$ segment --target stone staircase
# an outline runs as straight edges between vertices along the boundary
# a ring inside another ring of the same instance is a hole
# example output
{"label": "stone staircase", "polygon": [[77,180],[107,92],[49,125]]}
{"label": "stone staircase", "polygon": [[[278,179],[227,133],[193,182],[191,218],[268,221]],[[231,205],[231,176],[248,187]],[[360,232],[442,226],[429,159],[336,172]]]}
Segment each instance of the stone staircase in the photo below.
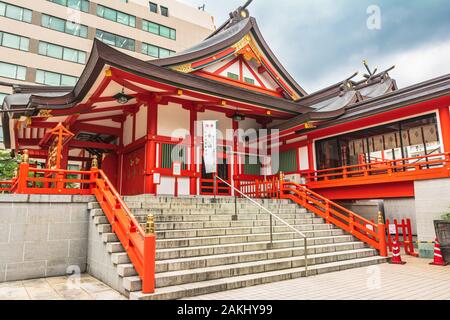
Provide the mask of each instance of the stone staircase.
{"label": "stone staircase", "polygon": [[[91,215],[115,266],[126,294],[132,299],[176,299],[301,277],[305,276],[304,242],[299,235],[280,222],[274,220],[273,242],[270,246],[269,215],[245,199],[238,199],[238,214],[235,215],[234,198],[219,197],[215,201],[210,197],[189,197],[185,198],[138,196],[124,198],[139,221],[144,225],[147,215],[151,213],[155,216],[157,243],[156,272],[156,294],[142,294],[141,289],[141,282],[123,247],[111,231],[111,227],[98,204],[91,204]],[[303,209],[287,200],[258,200],[261,204],[304,233],[308,238],[308,276],[386,262],[385,258],[377,256],[377,251],[367,247],[364,243]]]}

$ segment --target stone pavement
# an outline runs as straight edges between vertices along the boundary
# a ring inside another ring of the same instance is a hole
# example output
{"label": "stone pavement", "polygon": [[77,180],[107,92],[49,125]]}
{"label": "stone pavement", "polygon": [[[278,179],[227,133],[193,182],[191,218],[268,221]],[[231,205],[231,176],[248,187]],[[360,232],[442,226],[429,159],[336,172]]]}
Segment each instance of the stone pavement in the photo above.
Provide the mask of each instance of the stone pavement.
{"label": "stone pavement", "polygon": [[442,267],[429,265],[430,260],[402,256],[403,260],[409,262],[405,265],[395,265],[385,264],[336,272],[315,276],[251,287],[190,298],[186,300],[398,300],[450,300],[450,266]]}
{"label": "stone pavement", "polygon": [[8,282],[0,283],[0,300],[126,300],[126,298],[100,281],[87,274],[82,274],[78,279],[73,276],[67,277],[55,277],[32,280]]}

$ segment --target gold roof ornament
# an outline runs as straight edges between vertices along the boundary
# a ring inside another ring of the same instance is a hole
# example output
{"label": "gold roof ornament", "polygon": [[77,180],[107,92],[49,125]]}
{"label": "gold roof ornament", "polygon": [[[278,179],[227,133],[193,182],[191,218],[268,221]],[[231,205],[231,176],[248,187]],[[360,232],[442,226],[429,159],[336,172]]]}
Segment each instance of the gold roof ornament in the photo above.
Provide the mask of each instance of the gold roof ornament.
{"label": "gold roof ornament", "polygon": [[41,110],[40,110],[38,115],[39,117],[43,117],[48,118],[52,116],[51,112],[53,111],[47,109],[43,109]]}
{"label": "gold roof ornament", "polygon": [[192,65],[191,63],[187,63],[185,64],[179,65],[171,67],[172,70],[183,73],[191,73],[193,70]]}

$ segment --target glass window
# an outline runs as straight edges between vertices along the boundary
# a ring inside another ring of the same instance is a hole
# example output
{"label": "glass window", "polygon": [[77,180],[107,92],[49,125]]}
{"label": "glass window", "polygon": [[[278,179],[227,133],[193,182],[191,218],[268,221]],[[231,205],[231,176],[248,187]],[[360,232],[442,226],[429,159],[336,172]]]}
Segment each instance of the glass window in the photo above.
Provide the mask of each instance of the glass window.
{"label": "glass window", "polygon": [[82,51],[77,50],[41,41],[39,43],[39,54],[71,62],[84,64],[86,61],[86,53]]}
{"label": "glass window", "polygon": [[355,132],[350,133],[340,136],[318,141],[316,143],[316,156],[319,170],[354,165],[406,158],[412,158],[440,153],[441,151],[441,144],[439,138],[437,125],[436,114],[425,116],[392,123]]}
{"label": "glass window", "polygon": [[161,58],[165,58],[170,56],[171,54],[170,50],[168,50],[163,48],[159,48],[159,57]]}
{"label": "glass window", "polygon": [[38,83],[53,86],[75,86],[75,85],[78,80],[78,78],[71,76],[61,74],[42,70],[37,70],[36,75],[36,83]]}
{"label": "glass window", "polygon": [[0,2],[0,16],[5,16],[5,17],[29,23],[31,23],[32,17],[32,11],[18,6],[13,5],[8,3]]}
{"label": "glass window", "polygon": [[113,34],[101,30],[97,30],[96,33],[96,38],[107,44],[114,46],[132,51],[135,51],[135,40],[123,37]]}
{"label": "glass window", "polygon": [[150,12],[157,13],[158,11],[158,5],[152,2],[149,2],[149,4]]}
{"label": "glass window", "polygon": [[77,10],[78,10],[85,12],[89,12],[89,1],[87,0],[48,0],[48,1],[61,5]]}
{"label": "glass window", "polygon": [[151,21],[143,20],[142,29],[145,31],[165,37],[174,40],[176,40],[176,30],[166,26],[160,25]]}
{"label": "glass window", "polygon": [[84,38],[87,38],[88,32],[88,26],[80,25],[76,23],[71,21],[67,21],[59,18],[43,14],[41,20],[41,26],[54,30],[77,36]]}
{"label": "glass window", "polygon": [[142,45],[142,53],[153,57],[160,58],[165,58],[170,56],[175,52],[173,51],[155,46],[150,44],[144,43]]}
{"label": "glass window", "polygon": [[20,66],[18,65],[1,62],[0,63],[0,77],[2,77],[20,80],[25,80],[26,76],[26,67]]}
{"label": "glass window", "polygon": [[98,5],[97,8],[97,15],[103,18],[120,23],[126,25],[133,27],[137,26],[136,25],[136,19],[135,17],[125,13],[100,5]]}
{"label": "glass window", "polygon": [[161,15],[166,16],[164,17],[168,17],[169,15],[169,9],[167,7],[161,6],[160,7],[161,11]]}
{"label": "glass window", "polygon": [[16,49],[24,51],[29,51],[29,38],[27,38],[3,32],[0,32],[0,45],[6,47],[14,49]]}

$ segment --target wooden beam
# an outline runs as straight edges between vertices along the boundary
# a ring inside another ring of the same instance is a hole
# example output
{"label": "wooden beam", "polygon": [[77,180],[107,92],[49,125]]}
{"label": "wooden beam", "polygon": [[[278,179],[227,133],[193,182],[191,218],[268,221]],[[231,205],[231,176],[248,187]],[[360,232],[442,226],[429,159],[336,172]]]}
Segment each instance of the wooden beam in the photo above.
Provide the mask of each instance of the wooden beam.
{"label": "wooden beam", "polygon": [[74,140],[70,141],[69,146],[72,148],[79,148],[84,149],[89,148],[96,149],[113,150],[117,150],[118,146],[116,145],[104,143],[93,142],[87,141]]}
{"label": "wooden beam", "polygon": [[77,132],[84,131],[92,133],[106,134],[115,136],[119,137],[121,133],[121,132],[120,128],[114,128],[106,126],[97,125],[85,123],[77,122],[72,126],[72,130]]}

